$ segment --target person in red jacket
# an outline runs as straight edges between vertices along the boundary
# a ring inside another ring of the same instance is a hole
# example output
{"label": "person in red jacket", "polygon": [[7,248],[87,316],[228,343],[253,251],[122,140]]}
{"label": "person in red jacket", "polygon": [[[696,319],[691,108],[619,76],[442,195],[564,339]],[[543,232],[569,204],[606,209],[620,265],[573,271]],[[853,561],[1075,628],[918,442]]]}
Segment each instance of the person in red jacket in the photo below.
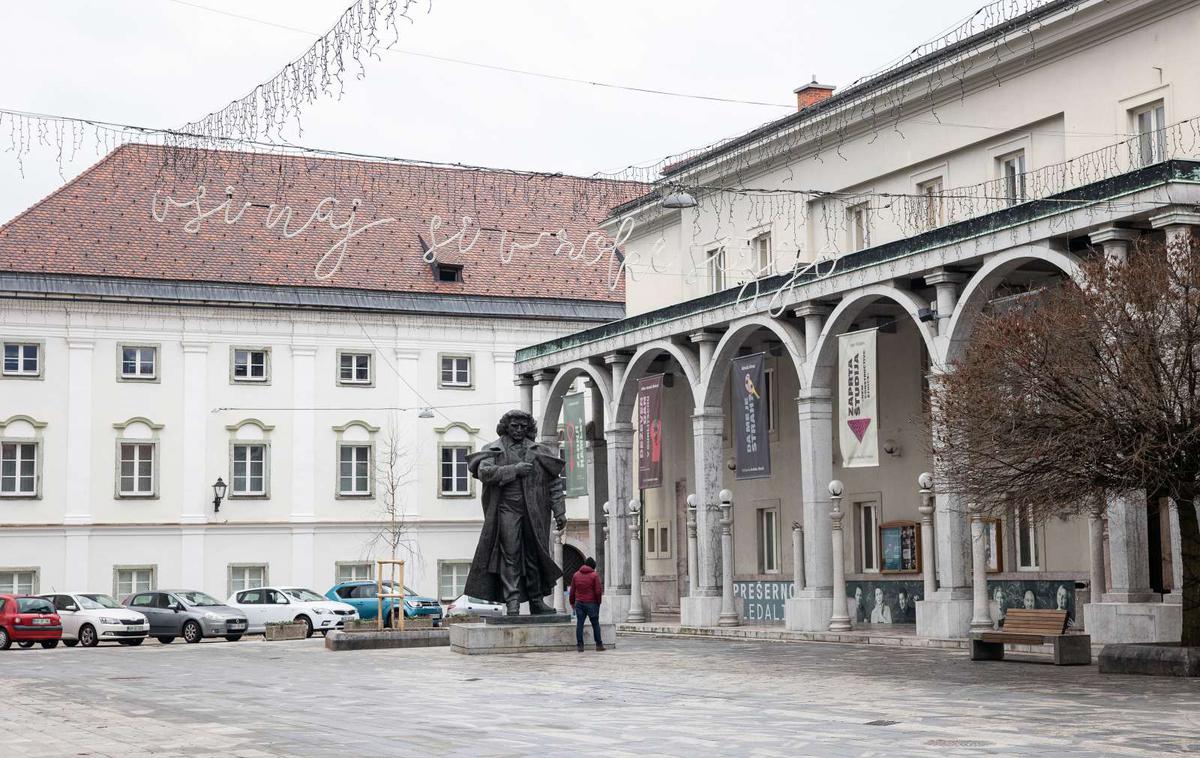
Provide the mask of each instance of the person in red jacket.
{"label": "person in red jacket", "polygon": [[596,562],[589,556],[572,577],[570,600],[576,614],[576,629],[577,649],[580,653],[584,650],[583,633],[585,619],[589,619],[593,629],[596,651],[606,650],[601,638],[599,611],[603,593],[602,581],[595,570]]}

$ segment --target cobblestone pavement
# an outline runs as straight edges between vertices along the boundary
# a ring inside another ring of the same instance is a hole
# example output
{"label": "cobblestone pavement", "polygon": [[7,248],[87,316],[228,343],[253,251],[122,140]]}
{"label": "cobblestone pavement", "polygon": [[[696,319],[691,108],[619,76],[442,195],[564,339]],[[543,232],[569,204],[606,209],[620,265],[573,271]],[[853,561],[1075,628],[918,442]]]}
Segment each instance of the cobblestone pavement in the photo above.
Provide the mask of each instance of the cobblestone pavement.
{"label": "cobblestone pavement", "polygon": [[554,755],[922,756],[937,755],[1154,755],[1200,750],[1200,681],[1099,675],[1096,666],[1071,668],[1021,662],[970,663],[963,652],[814,643],[794,644],[652,639],[623,636],[611,651],[470,657],[453,654],[446,648],[338,653],[324,651],[320,638],[297,642],[222,641],[164,646],[152,641],[139,647],[0,651],[0,683],[6,724],[0,728],[0,756],[233,756]]}

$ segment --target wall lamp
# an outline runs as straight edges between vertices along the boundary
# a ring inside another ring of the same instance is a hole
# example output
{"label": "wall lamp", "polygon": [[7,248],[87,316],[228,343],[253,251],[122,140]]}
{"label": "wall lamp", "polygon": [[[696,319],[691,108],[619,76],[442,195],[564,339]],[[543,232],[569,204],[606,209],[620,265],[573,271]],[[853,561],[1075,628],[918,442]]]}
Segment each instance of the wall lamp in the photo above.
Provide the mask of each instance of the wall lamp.
{"label": "wall lamp", "polygon": [[217,480],[212,486],[214,497],[213,501],[214,513],[219,512],[220,505],[226,494],[227,486],[219,476]]}

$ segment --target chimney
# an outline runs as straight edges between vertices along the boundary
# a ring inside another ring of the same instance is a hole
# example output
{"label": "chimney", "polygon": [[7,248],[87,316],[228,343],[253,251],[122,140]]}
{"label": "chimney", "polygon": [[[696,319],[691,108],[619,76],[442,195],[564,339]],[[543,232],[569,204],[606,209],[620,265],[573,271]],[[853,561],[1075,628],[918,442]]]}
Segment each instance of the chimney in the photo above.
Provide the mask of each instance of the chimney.
{"label": "chimney", "polygon": [[834,86],[822,84],[818,83],[814,75],[811,82],[798,88],[794,91],[797,97],[797,110],[800,111],[810,106],[829,98],[835,90]]}

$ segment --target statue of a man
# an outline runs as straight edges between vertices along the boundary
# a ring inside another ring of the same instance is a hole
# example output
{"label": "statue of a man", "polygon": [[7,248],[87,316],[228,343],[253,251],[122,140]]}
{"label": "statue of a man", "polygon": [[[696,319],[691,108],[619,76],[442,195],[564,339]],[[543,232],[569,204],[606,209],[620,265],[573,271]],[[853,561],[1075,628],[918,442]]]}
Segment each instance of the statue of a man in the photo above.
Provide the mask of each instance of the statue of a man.
{"label": "statue of a man", "polygon": [[561,476],[565,463],[554,450],[536,442],[536,424],[532,416],[524,411],[513,410],[504,414],[496,427],[500,438],[469,457],[469,472],[483,483],[484,524],[465,587],[465,594],[486,600],[506,603],[508,615],[518,615],[521,602],[528,601],[531,614],[554,613],[542,600],[550,594],[562,573],[549,552],[551,516],[560,531],[565,525],[564,485]]}

